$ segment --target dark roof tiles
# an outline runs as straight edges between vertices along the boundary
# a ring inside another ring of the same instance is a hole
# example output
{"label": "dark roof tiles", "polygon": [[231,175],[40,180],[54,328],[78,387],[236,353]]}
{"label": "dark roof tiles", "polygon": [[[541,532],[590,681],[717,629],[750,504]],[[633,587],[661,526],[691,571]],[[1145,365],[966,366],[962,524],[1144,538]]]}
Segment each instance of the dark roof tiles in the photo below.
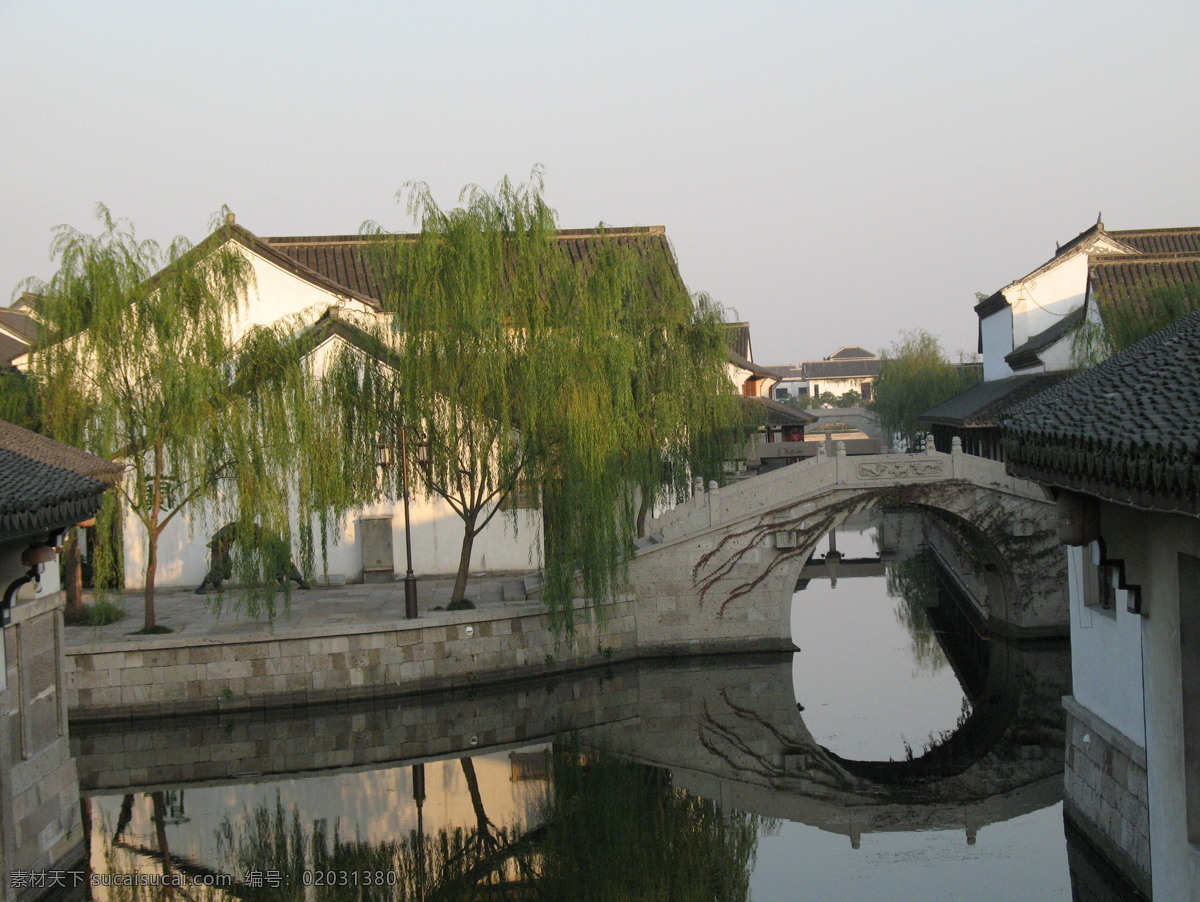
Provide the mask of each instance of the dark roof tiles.
{"label": "dark roof tiles", "polygon": [[102,494],[119,476],[122,466],[0,420],[0,516],[0,538],[13,538],[64,527],[93,516],[99,505]]}
{"label": "dark roof tiles", "polygon": [[877,356],[861,346],[846,346],[841,348],[826,359],[831,360],[851,359],[874,358]]}
{"label": "dark roof tiles", "polygon": [[1004,379],[981,382],[919,416],[919,421],[970,428],[996,427],[1007,409],[1044,390],[1067,376],[1067,373],[1040,373],[1012,376]]}
{"label": "dark roof tiles", "polygon": [[1092,258],[1089,274],[1089,290],[1098,305],[1102,318],[1106,309],[1113,304],[1126,303],[1146,288],[1161,285],[1178,285],[1186,283],[1200,283],[1200,252],[1186,255],[1105,255]]}
{"label": "dark roof tiles", "polygon": [[1143,254],[1200,254],[1200,227],[1187,227],[1185,228],[1171,228],[1112,231],[1108,233]]}
{"label": "dark roof tiles", "polygon": [[16,309],[9,307],[0,309],[0,330],[9,332],[28,343],[32,343],[37,335],[37,324],[28,314],[26,308]]}
{"label": "dark roof tiles", "polygon": [[[383,299],[380,287],[371,270],[367,248],[373,237],[358,235],[332,235],[328,236],[290,236],[257,238],[259,243],[292,263],[302,274],[311,273],[351,294],[378,304]],[[580,263],[594,257],[599,243],[642,244],[673,256],[662,226],[596,229],[563,229],[556,233],[556,240],[574,263]]]}
{"label": "dark roof tiles", "polygon": [[725,323],[725,337],[727,345],[732,352],[743,358],[751,359],[752,355],[749,322],[735,322],[733,323]]}
{"label": "dark roof tiles", "polygon": [[1200,311],[1191,314],[1095,367],[1063,381],[1010,410],[1003,423],[1005,454],[1010,472],[1048,484],[1075,490],[1122,503],[1155,510],[1200,514]]}

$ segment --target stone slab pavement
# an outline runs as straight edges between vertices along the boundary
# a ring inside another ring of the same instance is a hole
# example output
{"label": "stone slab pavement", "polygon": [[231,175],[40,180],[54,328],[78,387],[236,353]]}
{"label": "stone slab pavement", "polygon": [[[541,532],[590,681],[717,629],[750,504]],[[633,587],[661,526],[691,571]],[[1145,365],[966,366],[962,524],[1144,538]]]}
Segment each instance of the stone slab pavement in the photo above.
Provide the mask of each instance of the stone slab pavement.
{"label": "stone slab pavement", "polygon": [[[146,636],[136,634],[143,621],[143,596],[139,591],[109,597],[123,605],[127,617],[116,623],[100,627],[68,626],[65,630],[66,651],[101,644],[127,644],[132,649],[147,641],[174,638],[211,642],[281,636],[317,630],[336,634],[338,626],[356,627],[404,623],[404,585],[402,581],[383,583],[316,586],[309,590],[292,589],[286,601],[282,591],[275,595],[277,607],[273,621],[264,615],[250,616],[242,609],[238,589],[226,589],[219,603],[215,592],[199,595],[190,588],[161,588],[156,591],[155,605],[156,623],[170,628],[172,633]],[[471,576],[465,596],[481,609],[527,602],[536,593],[537,573],[522,573]],[[448,604],[453,586],[453,577],[417,577],[418,612],[425,614]],[[91,593],[85,593],[84,603],[91,603]]]}

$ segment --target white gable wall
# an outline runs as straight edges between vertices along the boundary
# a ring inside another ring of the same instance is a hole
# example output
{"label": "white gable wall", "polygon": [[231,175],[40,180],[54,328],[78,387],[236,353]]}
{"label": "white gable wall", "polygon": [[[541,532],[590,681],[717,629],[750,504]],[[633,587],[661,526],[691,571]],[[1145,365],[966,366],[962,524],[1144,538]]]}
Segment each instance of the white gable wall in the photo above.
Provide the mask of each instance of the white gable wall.
{"label": "white gable wall", "polygon": [[344,298],[297,276],[256,253],[237,244],[238,248],[249,258],[255,279],[249,290],[246,307],[238,316],[233,327],[233,337],[239,341],[251,327],[271,325],[283,319],[297,316],[299,324],[307,325],[313,322],[331,306],[341,306],[351,311],[369,316],[374,315],[373,311],[362,302]]}
{"label": "white gable wall", "polygon": [[[1126,249],[1107,237],[1099,234],[1027,276],[1013,282],[1001,291],[1009,307],[980,320],[985,382],[1000,379],[1015,374],[1003,358],[1014,349],[1057,323],[1084,304],[1090,254],[1127,253]],[[1070,368],[1069,340],[1066,351],[1058,349],[1050,353],[1054,363],[1041,353],[1046,367],[1022,370],[1023,373]]]}
{"label": "white gable wall", "polygon": [[984,381],[991,381],[1005,378],[1014,374],[1004,358],[1013,349],[1012,310],[1007,307],[979,321],[980,322],[982,351],[984,370]]}
{"label": "white gable wall", "polygon": [[1030,338],[1049,328],[1083,304],[1088,272],[1088,252],[1082,249],[1076,249],[1043,269],[1005,288],[1004,295],[1012,308],[1012,347],[1018,347]]}

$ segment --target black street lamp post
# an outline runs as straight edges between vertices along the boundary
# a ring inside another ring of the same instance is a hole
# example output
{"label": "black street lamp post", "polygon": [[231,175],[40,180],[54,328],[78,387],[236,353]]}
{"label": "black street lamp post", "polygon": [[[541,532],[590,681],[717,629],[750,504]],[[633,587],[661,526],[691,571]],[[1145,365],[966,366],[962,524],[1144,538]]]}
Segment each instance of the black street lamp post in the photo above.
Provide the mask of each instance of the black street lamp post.
{"label": "black street lamp post", "polygon": [[[406,565],[404,581],[405,615],[406,619],[417,619],[419,615],[418,610],[417,584],[412,565],[411,523],[410,519],[407,429],[403,424],[399,429],[402,503],[404,520]],[[377,464],[384,469],[393,465],[392,446],[381,444],[378,449]],[[419,464],[425,465],[428,461],[428,444],[424,441],[420,441],[415,448]]]}
{"label": "black street lamp post", "polygon": [[405,614],[406,619],[418,619],[418,608],[416,578],[413,572],[410,520],[407,442],[407,428],[403,424],[400,428],[403,508],[405,533],[406,569],[404,580]]}

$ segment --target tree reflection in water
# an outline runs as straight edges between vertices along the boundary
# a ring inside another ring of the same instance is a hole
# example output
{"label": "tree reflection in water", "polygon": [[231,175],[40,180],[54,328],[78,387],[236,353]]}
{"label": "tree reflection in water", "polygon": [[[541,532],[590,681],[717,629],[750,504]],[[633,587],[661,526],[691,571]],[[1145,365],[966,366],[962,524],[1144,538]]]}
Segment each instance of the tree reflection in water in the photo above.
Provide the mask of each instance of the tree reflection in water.
{"label": "tree reflection in water", "polygon": [[946,665],[947,660],[938,640],[935,628],[930,619],[928,611],[939,604],[939,586],[936,559],[932,551],[925,550],[907,559],[894,561],[887,568],[887,595],[898,599],[895,614],[897,621],[908,629],[915,668],[913,676],[938,674]]}
{"label": "tree reflection in water", "polygon": [[231,887],[163,886],[109,887],[103,897],[117,902],[252,900],[259,902],[357,902],[540,900],[588,899],[597,901],[746,900],[759,836],[777,831],[776,822],[746,813],[721,810],[717,804],[674,787],[669,770],[621,760],[604,752],[585,748],[573,736],[555,743],[537,826],[497,825],[488,818],[470,757],[460,759],[475,814],[475,823],[390,839],[341,836],[337,820],[317,819],[306,824],[297,805],[262,804],[236,818],[226,815],[217,829],[217,871],[173,856],[167,847],[162,799],[154,799],[153,816],[157,848],[138,848],[121,839],[121,824],[112,838],[101,828],[107,872],[111,873],[171,873],[230,876]]}

